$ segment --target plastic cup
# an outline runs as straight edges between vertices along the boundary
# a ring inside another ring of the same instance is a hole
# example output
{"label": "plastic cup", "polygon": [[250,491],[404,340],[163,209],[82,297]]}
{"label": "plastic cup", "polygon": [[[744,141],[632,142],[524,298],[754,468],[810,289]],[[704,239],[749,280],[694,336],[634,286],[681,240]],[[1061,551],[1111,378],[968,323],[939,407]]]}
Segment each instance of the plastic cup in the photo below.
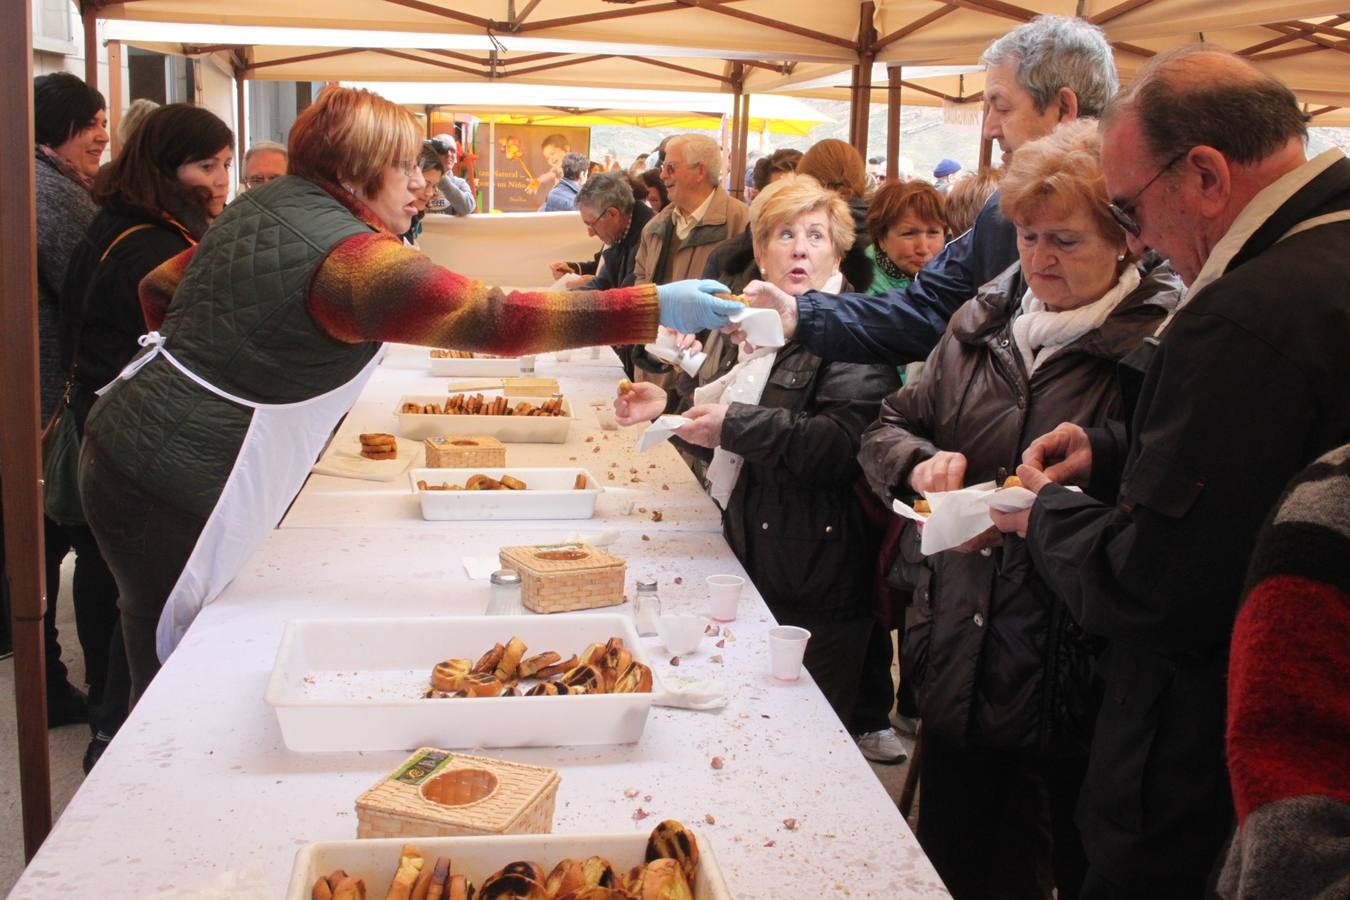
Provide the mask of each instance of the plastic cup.
{"label": "plastic cup", "polygon": [[555,353],[555,358],[557,362],[568,362],[571,358],[572,354],[572,350],[560,350]]}
{"label": "plastic cup", "polygon": [[705,632],[705,620],[703,616],[688,614],[664,614],[657,617],[656,624],[657,633],[669,652],[675,655],[691,654],[699,648]]}
{"label": "plastic cup", "polygon": [[768,635],[770,653],[771,673],[778,680],[791,682],[799,680],[805,650],[811,634],[808,630],[795,626],[775,626],[769,630]]}
{"label": "plastic cup", "polygon": [[735,621],[740,596],[744,581],[742,577],[734,575],[713,575],[707,577],[706,581],[709,592],[709,617],[719,622]]}

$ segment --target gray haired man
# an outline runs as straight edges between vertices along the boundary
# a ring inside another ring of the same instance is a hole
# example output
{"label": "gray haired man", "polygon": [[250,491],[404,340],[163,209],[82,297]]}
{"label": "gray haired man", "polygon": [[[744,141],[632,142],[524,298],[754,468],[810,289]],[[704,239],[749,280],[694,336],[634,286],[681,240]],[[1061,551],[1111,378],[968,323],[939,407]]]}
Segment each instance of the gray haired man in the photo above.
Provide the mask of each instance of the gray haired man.
{"label": "gray haired man", "polygon": [[426,142],[441,158],[445,173],[438,187],[448,204],[447,212],[459,216],[466,216],[476,211],[476,202],[472,188],[466,180],[453,174],[455,165],[459,157],[459,149],[455,138],[449,134],[440,134]]}

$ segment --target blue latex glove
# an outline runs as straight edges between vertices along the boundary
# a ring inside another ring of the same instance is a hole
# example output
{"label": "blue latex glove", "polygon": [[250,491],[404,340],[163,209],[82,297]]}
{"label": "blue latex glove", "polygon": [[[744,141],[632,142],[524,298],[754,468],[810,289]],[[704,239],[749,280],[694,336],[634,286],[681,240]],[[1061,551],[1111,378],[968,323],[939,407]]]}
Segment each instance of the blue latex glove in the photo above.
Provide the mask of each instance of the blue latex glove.
{"label": "blue latex glove", "polygon": [[705,279],[701,280],[685,280],[657,286],[660,303],[660,324],[683,333],[694,333],[707,329],[719,328],[729,324],[729,316],[745,309],[742,304],[710,296],[714,292],[729,292],[727,288],[718,281]]}

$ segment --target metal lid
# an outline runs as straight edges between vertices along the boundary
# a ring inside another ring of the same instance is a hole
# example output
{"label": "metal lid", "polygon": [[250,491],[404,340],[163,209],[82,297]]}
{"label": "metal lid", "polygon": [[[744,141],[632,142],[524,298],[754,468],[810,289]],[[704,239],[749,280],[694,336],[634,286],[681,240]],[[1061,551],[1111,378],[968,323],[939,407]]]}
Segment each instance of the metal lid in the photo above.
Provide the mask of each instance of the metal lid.
{"label": "metal lid", "polygon": [[492,574],[490,580],[493,585],[521,586],[521,579],[517,571],[507,569],[503,569],[497,571]]}
{"label": "metal lid", "polygon": [[636,589],[641,592],[654,592],[658,590],[658,580],[652,577],[638,578],[636,584]]}

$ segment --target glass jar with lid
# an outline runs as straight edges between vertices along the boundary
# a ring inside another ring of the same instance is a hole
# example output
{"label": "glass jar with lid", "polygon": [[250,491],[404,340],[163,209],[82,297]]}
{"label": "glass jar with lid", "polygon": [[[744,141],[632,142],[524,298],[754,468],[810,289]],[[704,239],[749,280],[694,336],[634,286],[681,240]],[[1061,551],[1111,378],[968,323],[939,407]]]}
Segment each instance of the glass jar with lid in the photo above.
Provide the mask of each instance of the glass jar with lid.
{"label": "glass jar with lid", "polygon": [[490,580],[491,592],[486,615],[521,615],[527,612],[522,603],[520,574],[510,569],[502,569],[493,573]]}
{"label": "glass jar with lid", "polygon": [[642,636],[653,635],[657,633],[656,621],[662,612],[657,580],[651,576],[637,579],[633,610],[634,623],[638,634]]}

